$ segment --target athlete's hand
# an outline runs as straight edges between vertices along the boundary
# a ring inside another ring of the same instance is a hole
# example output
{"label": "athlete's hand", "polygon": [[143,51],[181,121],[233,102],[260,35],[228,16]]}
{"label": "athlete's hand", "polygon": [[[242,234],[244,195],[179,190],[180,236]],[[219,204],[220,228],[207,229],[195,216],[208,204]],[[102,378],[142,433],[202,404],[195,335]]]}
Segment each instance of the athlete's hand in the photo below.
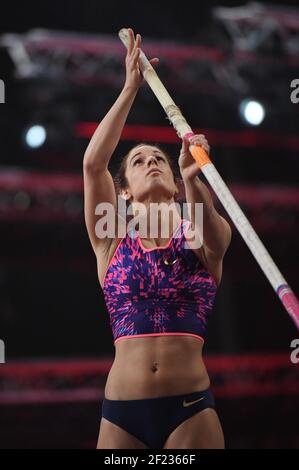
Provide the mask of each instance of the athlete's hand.
{"label": "athlete's hand", "polygon": [[[138,90],[143,83],[144,83],[144,79],[138,63],[140,54],[141,42],[141,35],[139,34],[136,35],[136,39],[135,41],[133,29],[128,28],[129,40],[129,46],[127,50],[126,61],[125,59],[126,67],[126,76],[125,87],[129,87]],[[159,60],[158,58],[154,58],[149,61],[154,68],[158,64]]]}
{"label": "athlete's hand", "polygon": [[207,140],[204,135],[201,134],[197,135],[193,135],[190,140],[184,137],[182,141],[182,145],[178,162],[179,163],[180,171],[183,180],[191,180],[195,178],[201,171],[197,163],[190,152],[189,148],[191,144],[201,146],[205,150],[208,155],[210,154],[210,147]]}

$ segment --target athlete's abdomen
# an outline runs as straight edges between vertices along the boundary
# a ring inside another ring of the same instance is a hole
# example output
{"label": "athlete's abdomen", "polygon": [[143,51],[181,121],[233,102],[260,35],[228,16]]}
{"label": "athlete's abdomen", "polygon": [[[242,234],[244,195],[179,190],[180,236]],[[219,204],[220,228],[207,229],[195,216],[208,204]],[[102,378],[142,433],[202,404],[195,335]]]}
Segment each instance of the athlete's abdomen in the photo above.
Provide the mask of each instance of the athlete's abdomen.
{"label": "athlete's abdomen", "polygon": [[112,400],[139,399],[187,393],[206,389],[211,385],[202,357],[202,342],[192,337],[184,336],[159,336],[147,338],[130,338],[119,341],[116,345],[116,355],[108,376],[105,389],[105,397]]}

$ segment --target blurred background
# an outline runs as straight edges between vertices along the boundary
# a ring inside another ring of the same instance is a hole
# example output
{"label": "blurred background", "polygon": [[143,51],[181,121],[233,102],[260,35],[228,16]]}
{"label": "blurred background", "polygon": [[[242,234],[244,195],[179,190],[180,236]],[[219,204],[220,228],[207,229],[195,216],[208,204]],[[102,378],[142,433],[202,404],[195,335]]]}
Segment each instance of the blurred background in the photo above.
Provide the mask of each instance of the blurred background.
{"label": "blurred background", "polygon": [[[299,199],[298,177],[299,127],[299,105],[291,101],[292,81],[299,78],[299,9],[296,1],[255,3],[214,1],[188,2],[188,8],[168,2],[62,1],[56,4],[50,1],[28,2],[9,2],[0,18],[0,71],[2,102],[0,108],[0,337],[5,343],[6,364],[0,365],[0,448],[94,448],[97,440],[105,382],[114,357],[113,341],[108,317],[96,271],[96,262],[84,224],[82,163],[84,152],[95,129],[119,95],[125,80],[125,50],[118,37],[119,28],[131,27],[142,35],[144,51],[149,58],[160,57],[157,72],[195,132],[204,133],[209,141],[214,163],[294,291],[299,294],[298,257]],[[290,362],[291,341],[299,336],[298,332],[238,233],[234,229],[232,243],[225,259],[223,276],[204,351],[228,448],[299,448],[298,412],[299,408],[299,365]],[[158,142],[177,160],[181,143],[147,84],[139,92],[110,165],[111,174],[115,175],[122,157],[138,141]]]}

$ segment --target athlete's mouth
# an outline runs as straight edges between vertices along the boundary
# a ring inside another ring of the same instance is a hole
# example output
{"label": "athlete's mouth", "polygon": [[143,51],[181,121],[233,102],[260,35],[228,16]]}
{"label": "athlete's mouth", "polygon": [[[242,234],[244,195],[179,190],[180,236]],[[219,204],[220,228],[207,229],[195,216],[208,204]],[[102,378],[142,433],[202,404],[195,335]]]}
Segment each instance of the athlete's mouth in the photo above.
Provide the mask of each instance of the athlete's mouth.
{"label": "athlete's mouth", "polygon": [[154,172],[156,172],[163,173],[158,169],[154,169],[150,170],[147,174],[148,175]]}

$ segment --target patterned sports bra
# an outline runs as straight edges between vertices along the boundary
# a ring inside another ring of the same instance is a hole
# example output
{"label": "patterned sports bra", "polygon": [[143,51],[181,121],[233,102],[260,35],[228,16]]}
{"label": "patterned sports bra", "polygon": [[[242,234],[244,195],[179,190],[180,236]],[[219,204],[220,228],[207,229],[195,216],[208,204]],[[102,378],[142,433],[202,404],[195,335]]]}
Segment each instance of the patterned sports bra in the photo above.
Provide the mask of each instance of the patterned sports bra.
{"label": "patterned sports bra", "polygon": [[166,246],[149,249],[144,248],[141,242],[139,234],[133,229],[128,231],[117,247],[113,257],[110,262],[103,281],[103,293],[110,320],[115,345],[121,339],[152,336],[179,335],[192,336],[204,342],[207,327],[208,317],[213,307],[217,289],[217,285],[215,280],[203,265],[188,244],[185,237],[186,232],[191,222],[183,218]]}

